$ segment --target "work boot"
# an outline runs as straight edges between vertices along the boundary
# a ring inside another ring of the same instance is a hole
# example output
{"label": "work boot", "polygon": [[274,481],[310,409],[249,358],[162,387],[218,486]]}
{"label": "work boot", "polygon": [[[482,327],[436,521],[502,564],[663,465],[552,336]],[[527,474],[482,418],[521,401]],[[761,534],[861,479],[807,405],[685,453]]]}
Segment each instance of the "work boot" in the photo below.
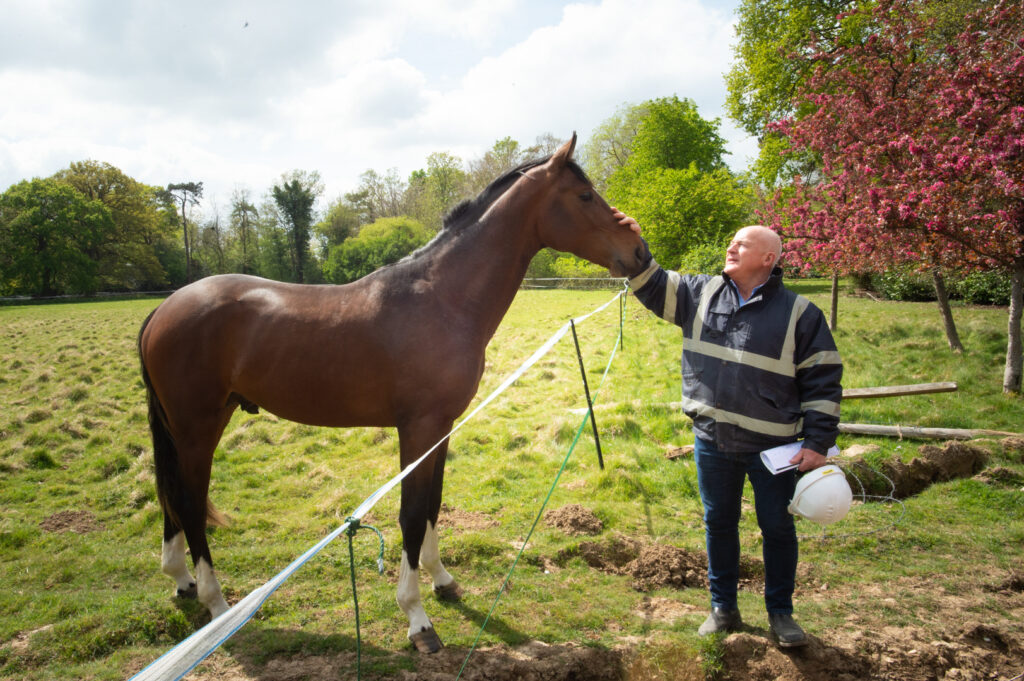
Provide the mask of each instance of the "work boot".
{"label": "work boot", "polygon": [[698,635],[703,637],[712,634],[721,632],[734,631],[740,628],[742,624],[740,613],[738,609],[725,609],[718,607],[713,607],[711,612],[705,621],[698,630]]}
{"label": "work boot", "polygon": [[790,614],[784,613],[768,613],[771,636],[780,648],[792,648],[804,646],[808,643],[807,636],[800,626],[796,623]]}

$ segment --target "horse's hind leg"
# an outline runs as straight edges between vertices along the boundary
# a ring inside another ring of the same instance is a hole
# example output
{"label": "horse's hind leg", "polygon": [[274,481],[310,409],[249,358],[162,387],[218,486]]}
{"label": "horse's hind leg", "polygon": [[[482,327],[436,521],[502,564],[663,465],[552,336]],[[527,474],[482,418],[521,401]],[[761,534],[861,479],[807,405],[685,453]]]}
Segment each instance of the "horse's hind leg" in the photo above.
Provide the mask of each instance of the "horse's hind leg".
{"label": "horse's hind leg", "polygon": [[428,513],[428,518],[420,555],[420,563],[431,575],[434,594],[439,600],[452,602],[461,600],[462,591],[452,576],[444,567],[440,558],[437,524],[442,500],[443,476],[447,450],[447,442],[438,449],[434,462],[434,471]]}
{"label": "horse's hind leg", "polygon": [[[214,449],[234,408],[230,408],[211,418],[196,418],[190,422],[189,432],[178,435],[178,465],[179,483],[172,505],[179,525],[165,525],[165,557],[169,546],[172,552],[183,548],[182,533],[190,549],[195,569],[195,592],[200,603],[206,607],[214,619],[229,609],[216,576],[206,535],[207,522],[212,512],[208,502],[208,493]],[[181,561],[175,556],[169,561],[180,590],[188,570],[184,568],[183,554]]]}
{"label": "horse's hind leg", "polygon": [[177,587],[176,596],[183,598],[197,598],[197,586],[187,566],[185,552],[186,548],[184,531],[164,512],[164,533],[161,564],[162,572],[175,580]]}

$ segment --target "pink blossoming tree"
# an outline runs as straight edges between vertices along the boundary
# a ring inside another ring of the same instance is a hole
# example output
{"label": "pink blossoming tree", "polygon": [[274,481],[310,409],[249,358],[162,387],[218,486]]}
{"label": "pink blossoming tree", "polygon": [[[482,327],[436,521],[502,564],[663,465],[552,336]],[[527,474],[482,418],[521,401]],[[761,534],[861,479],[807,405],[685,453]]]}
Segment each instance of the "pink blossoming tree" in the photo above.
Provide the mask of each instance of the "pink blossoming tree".
{"label": "pink blossoming tree", "polygon": [[[1024,285],[1024,5],[1016,1],[1003,1],[965,19],[965,28],[954,42],[938,41],[923,17],[918,0],[883,0],[874,7],[872,20],[877,29],[862,43],[818,56],[830,63],[806,83],[802,96],[815,108],[805,118],[781,121],[773,128],[788,137],[792,150],[817,153],[821,160],[821,175],[812,181],[800,180],[777,197],[780,209],[773,217],[809,266],[839,271],[873,271],[911,263],[940,274],[942,270],[1001,269],[1013,277],[1003,391],[1020,393],[1022,373],[1021,316]],[[935,280],[941,304],[944,293],[941,276]],[[953,324],[946,305],[947,335]]]}

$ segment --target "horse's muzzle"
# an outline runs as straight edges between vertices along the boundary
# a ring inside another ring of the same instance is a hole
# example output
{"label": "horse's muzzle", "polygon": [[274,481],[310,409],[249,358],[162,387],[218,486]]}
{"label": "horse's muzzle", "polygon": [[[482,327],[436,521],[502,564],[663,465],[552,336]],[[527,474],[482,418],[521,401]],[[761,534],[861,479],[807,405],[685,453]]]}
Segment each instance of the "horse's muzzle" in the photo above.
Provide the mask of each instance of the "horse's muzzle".
{"label": "horse's muzzle", "polygon": [[636,248],[633,254],[634,258],[633,262],[628,264],[621,261],[618,262],[620,270],[624,276],[631,278],[643,272],[650,264],[652,257],[649,247],[646,241],[641,236],[640,243]]}

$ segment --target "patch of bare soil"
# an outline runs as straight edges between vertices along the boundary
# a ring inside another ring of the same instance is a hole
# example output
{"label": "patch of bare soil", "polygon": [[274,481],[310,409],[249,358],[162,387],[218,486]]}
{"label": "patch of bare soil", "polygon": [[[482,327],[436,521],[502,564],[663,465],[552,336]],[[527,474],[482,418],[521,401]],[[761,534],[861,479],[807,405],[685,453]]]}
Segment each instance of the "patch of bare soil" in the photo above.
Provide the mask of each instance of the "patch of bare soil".
{"label": "patch of bare soil", "polygon": [[[631,576],[633,589],[644,592],[660,587],[685,588],[690,587],[706,589],[708,584],[706,574],[707,557],[704,551],[692,551],[668,545],[646,543],[626,536],[618,535],[602,541],[584,542],[574,549],[560,553],[556,558],[556,562],[562,564],[575,555],[582,557],[590,566],[608,573]],[[763,589],[763,565],[761,561],[742,556],[740,568],[740,589]]]}
{"label": "patch of bare soil", "polygon": [[699,612],[704,613],[704,609],[693,605],[669,598],[659,597],[645,597],[639,606],[634,612],[637,616],[646,621],[673,622],[683,616]]}
{"label": "patch of bare soil", "polygon": [[[883,681],[970,681],[1019,679],[1024,670],[1024,632],[1019,623],[1024,620],[1024,575],[1016,572],[996,578],[996,584],[963,584],[955,593],[944,590],[932,580],[914,578],[844,594],[834,591],[806,596],[847,604],[846,625],[827,631],[809,632],[811,641],[806,648],[783,652],[769,641],[766,630],[749,626],[723,640],[723,681],[799,680],[804,681],[850,681],[868,679]],[[899,619],[913,619],[913,625],[895,626],[889,620],[909,604],[926,600],[929,607],[901,613]],[[994,599],[994,606],[984,609],[985,621],[980,621],[978,604]],[[992,579],[982,574],[979,579]]]}
{"label": "patch of bare soil", "polygon": [[103,530],[103,526],[99,523],[94,514],[85,510],[81,511],[60,511],[44,519],[40,524],[41,529],[50,532],[73,532],[79,534]]}
{"label": "patch of bare soil", "polygon": [[989,456],[988,451],[978,446],[958,441],[948,441],[942,447],[926,444],[919,447],[919,456],[906,463],[896,458],[883,462],[877,471],[855,457],[850,463],[858,464],[854,472],[857,478],[869,494],[890,495],[898,500],[918,494],[934,483],[969,477],[978,473],[984,468]]}
{"label": "patch of bare soil", "polygon": [[[474,651],[461,678],[470,681],[571,681],[579,680],[618,681],[622,679],[622,651],[586,647],[574,644],[549,645],[536,640],[517,647],[500,646]],[[417,671],[402,673],[395,678],[405,681],[454,681],[465,659],[467,650],[444,648],[438,654],[417,658]]]}
{"label": "patch of bare soil", "polygon": [[580,504],[570,504],[560,508],[547,511],[544,515],[544,519],[547,524],[561,530],[570,535],[597,535],[603,530],[603,522],[591,511]]}
{"label": "patch of bare soil", "polygon": [[458,530],[464,530],[477,531],[497,526],[498,522],[492,517],[482,513],[461,510],[453,508],[442,502],[437,525]]}
{"label": "patch of bare soil", "polygon": [[[367,670],[367,661],[364,656],[362,678],[374,681],[452,681],[459,678],[469,681],[619,681],[623,679],[623,651],[592,648],[571,643],[554,645],[533,641],[513,648],[505,645],[474,650],[460,676],[468,649],[445,647],[433,655],[414,655],[415,671],[401,671],[385,677]],[[248,669],[230,656],[218,652],[188,676],[196,681],[346,681],[357,679],[356,658],[354,653],[284,657],[271,660],[260,670]]]}

